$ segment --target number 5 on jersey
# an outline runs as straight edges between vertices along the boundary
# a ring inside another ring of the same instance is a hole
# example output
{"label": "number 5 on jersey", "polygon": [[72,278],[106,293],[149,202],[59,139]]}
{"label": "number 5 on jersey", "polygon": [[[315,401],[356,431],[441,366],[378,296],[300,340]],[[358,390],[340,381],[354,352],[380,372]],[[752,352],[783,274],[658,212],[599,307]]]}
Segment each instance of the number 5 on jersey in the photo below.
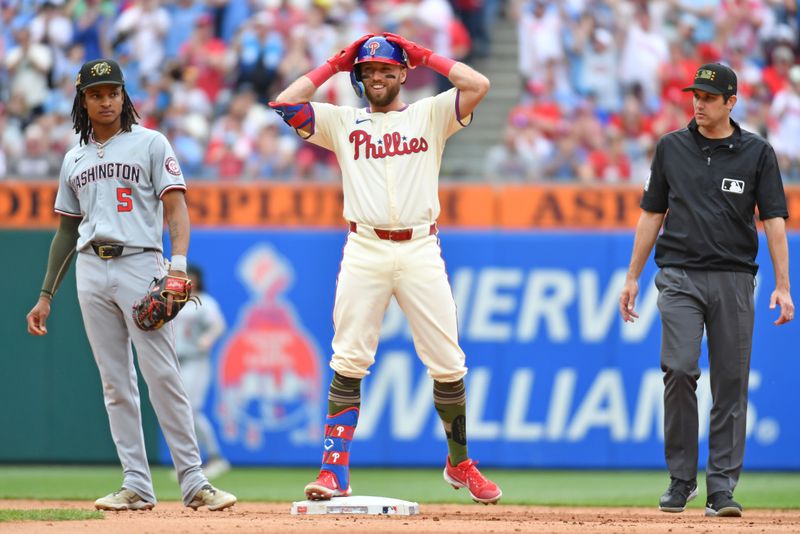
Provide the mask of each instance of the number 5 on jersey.
{"label": "number 5 on jersey", "polygon": [[132,189],[120,187],[121,188],[117,188],[117,199],[118,203],[117,208],[118,212],[131,212],[133,207],[132,202]]}

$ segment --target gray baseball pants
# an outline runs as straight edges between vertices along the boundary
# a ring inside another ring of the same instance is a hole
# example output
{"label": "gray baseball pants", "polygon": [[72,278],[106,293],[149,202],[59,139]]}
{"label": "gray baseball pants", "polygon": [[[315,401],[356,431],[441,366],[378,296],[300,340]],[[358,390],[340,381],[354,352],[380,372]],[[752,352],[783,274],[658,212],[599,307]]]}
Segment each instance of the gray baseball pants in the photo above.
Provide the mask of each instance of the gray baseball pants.
{"label": "gray baseball pants", "polygon": [[688,270],[666,266],[657,275],[655,281],[659,291],[658,304],[662,321],[661,367],[664,372],[664,430],[666,462],[671,476],[683,480],[696,479],[698,456],[698,408],[695,390],[700,373],[698,364],[704,327],[707,335],[710,381],[713,404],[710,416],[707,488],[708,495],[720,491],[734,491],[742,468],[745,445],[748,386],[754,319],[754,275],[745,272]]}
{"label": "gray baseball pants", "polygon": [[146,454],[140,408],[140,401],[131,343],[135,346],[140,370],[148,386],[150,399],[170,450],[177,471],[184,504],[188,504],[199,489],[208,482],[201,469],[201,461],[195,434],[191,407],[185,393],[179,370],[172,322],[157,331],[146,332],[137,328],[132,317],[132,307],[135,301],[144,296],[152,279],[166,274],[161,255],[153,251],[104,260],[90,252],[77,254],[76,269],[77,292],[86,332],[100,373],[111,432],[123,470],[123,486],[154,504],[156,500]]}

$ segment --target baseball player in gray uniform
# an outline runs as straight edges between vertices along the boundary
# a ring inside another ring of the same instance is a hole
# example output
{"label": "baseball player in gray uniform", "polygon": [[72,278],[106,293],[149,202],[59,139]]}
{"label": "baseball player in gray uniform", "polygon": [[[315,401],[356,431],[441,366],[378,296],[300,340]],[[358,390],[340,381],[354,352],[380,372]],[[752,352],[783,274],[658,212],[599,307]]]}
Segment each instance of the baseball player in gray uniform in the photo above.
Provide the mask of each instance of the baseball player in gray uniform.
{"label": "baseball player in gray uniform", "polygon": [[[304,488],[308,499],[321,500],[350,495],[349,457],[360,409],[360,382],[374,362],[383,315],[393,295],[408,318],[417,352],[433,381],[433,402],[445,429],[448,451],[442,477],[456,489],[465,487],[475,501],[486,504],[497,502],[503,494],[499,486],[484,476],[467,453],[465,356],[458,343],[456,309],[439,245],[436,223],[439,214],[438,183],[441,158],[447,139],[472,121],[472,113],[489,90],[490,80],[467,65],[439,55],[400,36],[387,33],[382,36],[364,35],[321,66],[296,80],[270,104],[305,140],[334,152],[342,170],[344,214],[350,229],[338,278],[333,315],[335,329],[331,367],[335,372],[329,390],[322,465],[318,477]],[[409,69],[424,66],[446,76],[455,87],[436,96],[406,105],[399,94]],[[354,108],[309,101],[320,85],[338,72],[349,72],[356,93],[367,97],[369,107]]]}
{"label": "baseball player in gray uniform", "polygon": [[221,456],[220,446],[211,423],[203,411],[212,376],[211,349],[226,329],[226,322],[216,299],[206,291],[202,272],[199,267],[190,264],[187,273],[193,284],[193,294],[197,296],[202,305],[185,307],[173,321],[176,334],[176,349],[179,360],[181,375],[188,398],[193,410],[196,433],[201,452],[205,454],[207,460],[202,469],[207,477],[212,479],[230,470],[230,463]]}
{"label": "baseball player in gray uniform", "polygon": [[162,134],[136,125],[138,116],[124,88],[124,76],[118,64],[109,58],[85,62],[78,75],[72,117],[81,141],[64,156],[54,210],[61,216],[59,227],[52,241],[45,278],[38,301],[27,317],[29,334],[44,336],[52,299],[76,251],[77,292],[87,335],[99,370],[112,435],[123,470],[122,488],[94,502],[96,508],[106,510],[151,510],[156,501],[144,443],[136,375],[131,344],[136,346],[141,372],[149,387],[150,397],[176,466],[184,504],[194,509],[205,505],[211,510],[221,510],[236,504],[235,496],[211,486],[203,473],[193,425],[192,411],[180,378],[172,323],[153,331],[138,330],[131,313],[134,302],[144,294],[152,280],[167,274],[162,251],[163,217],[167,219],[172,250],[170,276],[184,276],[190,231],[184,179],[170,144]]}

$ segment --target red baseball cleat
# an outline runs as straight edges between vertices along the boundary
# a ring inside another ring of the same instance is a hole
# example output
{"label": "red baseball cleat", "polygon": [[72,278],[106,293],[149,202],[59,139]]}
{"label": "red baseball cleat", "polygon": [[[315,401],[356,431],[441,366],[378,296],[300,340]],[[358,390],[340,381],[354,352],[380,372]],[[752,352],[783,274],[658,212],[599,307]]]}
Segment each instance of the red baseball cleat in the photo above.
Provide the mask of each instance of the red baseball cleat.
{"label": "red baseball cleat", "polygon": [[455,466],[451,465],[449,456],[448,456],[443,474],[445,481],[452,485],[456,489],[466,487],[474,501],[486,504],[496,504],[502,495],[501,489],[494,483],[483,476],[476,466],[478,462],[467,459]]}
{"label": "red baseball cleat", "polygon": [[325,470],[321,470],[316,480],[305,486],[305,491],[306,497],[310,500],[329,500],[333,497],[345,497],[350,495],[352,491],[350,485],[343,491],[339,488],[336,477],[329,471]]}

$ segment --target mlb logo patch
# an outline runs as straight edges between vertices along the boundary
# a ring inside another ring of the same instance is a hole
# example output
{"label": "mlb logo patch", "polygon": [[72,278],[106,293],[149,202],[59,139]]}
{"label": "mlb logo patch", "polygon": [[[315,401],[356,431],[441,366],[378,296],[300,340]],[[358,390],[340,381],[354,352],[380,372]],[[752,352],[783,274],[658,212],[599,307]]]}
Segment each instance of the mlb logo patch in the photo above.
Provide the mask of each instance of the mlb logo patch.
{"label": "mlb logo patch", "polygon": [[724,178],[721,187],[722,191],[730,193],[743,194],[745,185],[744,181],[728,178]]}

